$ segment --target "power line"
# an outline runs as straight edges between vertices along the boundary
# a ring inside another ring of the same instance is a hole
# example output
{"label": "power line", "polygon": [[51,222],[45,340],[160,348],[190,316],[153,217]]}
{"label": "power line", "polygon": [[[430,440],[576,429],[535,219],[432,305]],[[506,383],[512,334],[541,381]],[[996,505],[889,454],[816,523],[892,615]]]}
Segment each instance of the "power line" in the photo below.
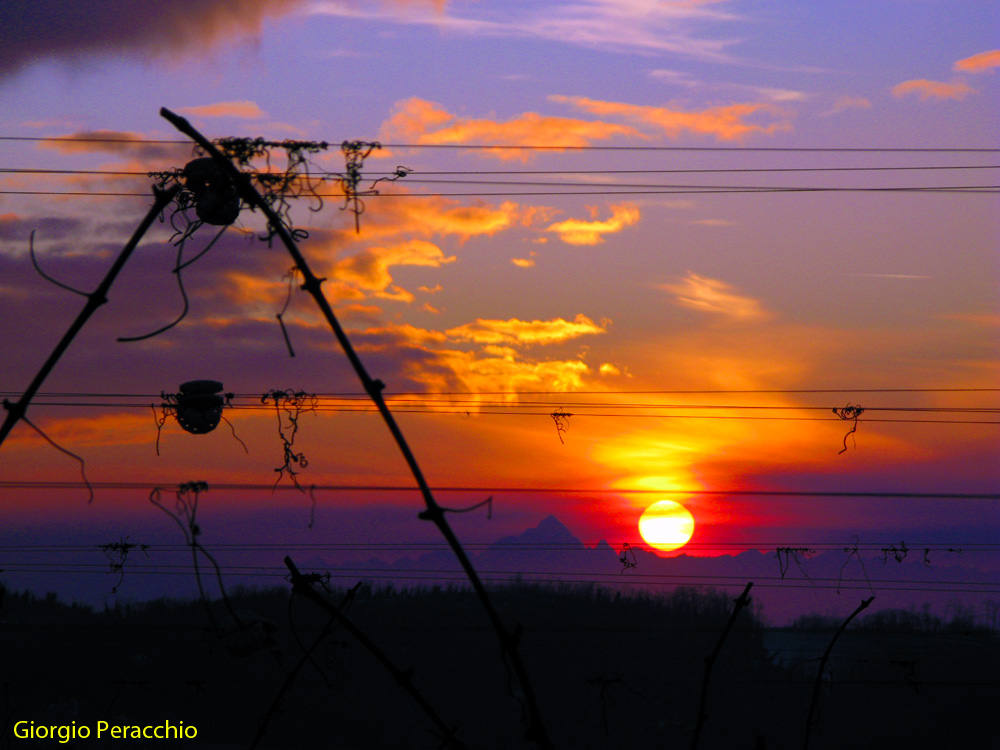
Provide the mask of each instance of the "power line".
{"label": "power line", "polygon": [[[489,197],[568,196],[583,195],[684,195],[807,193],[916,193],[939,194],[995,194],[1000,192],[1000,186],[992,185],[971,186],[919,187],[747,187],[691,189],[687,188],[633,189],[617,189],[479,192],[475,191],[456,192],[376,193],[365,198]],[[96,197],[134,197],[149,198],[150,194],[141,192],[28,190],[0,190],[0,194],[11,195]],[[344,193],[316,193],[309,197],[343,199]]]}
{"label": "power line", "polygon": [[[744,586],[746,575],[687,575],[585,572],[577,574],[548,571],[504,571],[482,570],[479,574],[484,581],[515,583],[519,582],[585,584],[623,584],[631,586]],[[465,584],[467,580],[461,570],[360,568],[338,568],[328,571],[331,579],[400,580],[446,582]],[[947,582],[900,581],[875,581],[879,591],[996,594],[1000,593],[1000,584],[989,581]],[[871,590],[867,579],[807,578],[803,579],[774,576],[754,576],[754,585],[764,588],[806,588],[820,590]],[[83,574],[108,573],[108,563],[82,563],[67,567],[61,564],[29,563],[12,565],[5,562],[5,570],[12,573]],[[287,579],[287,570],[281,566],[244,566],[220,564],[220,573],[231,576]],[[192,564],[160,565],[143,565],[138,562],[127,570],[126,576],[164,575],[193,576],[195,568]]]}
{"label": "power line", "polygon": [[[386,398],[387,403],[411,409],[416,404],[425,406],[428,413],[446,409],[448,413],[463,412],[470,407],[500,409],[515,411],[543,407],[571,407],[575,409],[612,408],[628,410],[651,410],[664,409],[718,411],[762,410],[769,411],[830,411],[829,405],[700,404],[621,402],[579,402],[569,398],[550,401],[521,401],[512,403],[472,399],[465,401],[438,399],[431,397],[420,399],[411,397],[395,398],[390,396]],[[1000,414],[1000,407],[931,407],[897,406],[892,407],[864,406],[864,412],[938,413],[949,414]],[[149,404],[126,401],[54,401],[34,400],[33,406],[124,408],[148,408]],[[358,400],[346,400],[342,403],[317,397],[311,411],[346,411],[369,410],[375,408]],[[239,410],[274,411],[274,406],[257,403],[232,403],[231,408]],[[625,413],[605,416],[629,416]],[[537,414],[548,414],[548,412],[533,412]]]}
{"label": "power line", "polygon": [[[423,391],[393,391],[387,388],[384,392],[385,397],[418,396],[540,395],[623,394],[648,395],[705,394],[805,394],[862,393],[1000,393],[1000,388],[977,388],[950,387],[946,388],[844,388],[822,389],[727,389],[673,390],[641,390],[619,389],[559,391],[545,390],[460,390],[427,392]],[[60,392],[39,392],[38,397],[115,397],[160,398],[160,393]],[[309,394],[321,398],[351,398],[368,399],[368,395],[362,391],[343,391],[339,392],[320,392]],[[234,393],[237,398],[260,398],[260,393]],[[21,392],[9,391],[0,391],[0,396],[19,396]]]}
{"label": "power line", "polygon": [[[798,421],[843,423],[843,417],[805,417],[783,416],[688,414],[647,414],[631,412],[581,412],[560,414],[556,416],[596,419],[645,419],[759,421]],[[398,414],[420,414],[432,416],[464,415],[466,418],[488,416],[517,417],[552,417],[553,411],[506,410],[461,408],[425,407],[395,407],[391,410]],[[875,418],[864,419],[869,424],[936,424],[959,425],[999,425],[1000,420],[905,418]],[[359,405],[355,407],[314,407],[308,410],[312,413],[346,413],[375,414],[379,411],[372,405]],[[32,406],[82,406],[147,409],[150,405],[138,404],[111,405],[103,404],[64,404],[41,402]],[[235,411],[273,411],[273,407],[255,406],[231,406]]]}
{"label": "power line", "polygon": [[[479,175],[578,175],[647,174],[698,174],[854,172],[905,171],[1000,169],[1000,165],[923,165],[919,166],[809,167],[714,168],[668,169],[600,169],[578,170],[431,170],[413,169],[408,172],[406,182],[421,181],[423,175],[442,176]],[[0,167],[0,173],[149,177],[150,171],[124,170],[103,170]],[[318,181],[339,181],[343,178],[339,174],[325,173],[316,174],[310,173],[308,178]],[[366,175],[377,177],[397,176],[397,172],[365,171]]]}
{"label": "power line", "polygon": [[[602,495],[633,494],[711,496],[722,495],[748,497],[797,497],[911,499],[986,500],[1000,500],[1000,493],[873,491],[852,491],[700,489],[682,490],[669,488],[657,489],[617,489],[611,488],[470,486],[438,486],[429,488],[436,493],[456,492],[461,493],[494,494],[504,493],[519,494],[581,494]],[[392,492],[415,493],[420,489],[414,485],[392,485],[360,484],[351,485],[311,484],[310,489],[316,491],[345,492]],[[0,489],[79,489],[86,485],[81,481],[27,480],[0,480]],[[169,490],[178,486],[177,482],[90,482],[93,489],[114,490]],[[253,483],[221,482],[209,484],[209,489],[219,491],[302,491],[293,485],[280,485]]]}
{"label": "power line", "polygon": [[[540,145],[476,144],[379,143],[385,148],[429,149],[434,150],[466,149],[477,150],[598,151],[642,151],[737,152],[820,153],[1000,153],[1000,148],[938,147],[782,147],[750,146],[660,146],[638,145],[619,146],[597,145]],[[62,142],[146,144],[161,145],[192,145],[190,140],[151,139],[128,137],[70,135],[66,136],[0,136],[0,141],[31,142]],[[326,139],[330,144],[337,140]]]}
{"label": "power line", "polygon": [[[212,551],[232,553],[252,553],[276,551],[299,552],[424,552],[445,551],[450,549],[447,544],[438,542],[396,542],[266,543],[232,542],[212,544]],[[683,546],[684,551],[756,550],[771,555],[778,548],[808,548],[810,553],[855,552],[884,553],[891,550],[890,543],[871,542],[867,543],[822,542],[798,540],[735,542],[688,542]],[[620,547],[621,543],[607,540],[568,542],[470,542],[462,544],[467,550],[505,552],[576,552],[589,554],[603,550],[594,548],[604,543],[611,548]],[[985,543],[964,541],[926,543],[912,540],[906,549],[917,560],[923,551],[960,554],[975,552],[1000,552],[1000,543]],[[102,545],[73,543],[43,543],[39,544],[0,544],[0,551],[67,552],[94,552]],[[183,544],[148,544],[149,551],[190,554],[190,546]]]}
{"label": "power line", "polygon": [[475,144],[430,144],[382,143],[383,148],[497,150],[579,151],[595,151],[708,152],[732,152],[736,153],[755,152],[794,153],[1000,153],[999,148],[900,147],[819,147],[703,146],[651,146],[547,145]]}

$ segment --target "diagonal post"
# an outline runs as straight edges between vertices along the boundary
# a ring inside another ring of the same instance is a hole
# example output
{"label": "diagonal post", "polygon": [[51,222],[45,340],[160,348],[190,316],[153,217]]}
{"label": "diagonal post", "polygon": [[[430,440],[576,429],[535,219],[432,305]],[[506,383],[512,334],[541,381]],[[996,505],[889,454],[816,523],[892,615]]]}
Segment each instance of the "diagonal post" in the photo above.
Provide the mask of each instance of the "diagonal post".
{"label": "diagonal post", "polygon": [[748,606],[751,600],[749,593],[754,583],[749,581],[740,597],[735,600],[735,606],[712,653],[705,658],[705,668],[700,698],[697,723],[692,741],[692,750],[697,749],[702,729],[708,718],[706,711],[708,692],[712,670],[725,641],[741,610]]}
{"label": "diagonal post", "polygon": [[96,289],[86,296],[87,300],[83,309],[60,340],[18,401],[14,402],[4,399],[3,407],[8,412],[0,429],[0,446],[18,421],[24,417],[31,401],[49,374],[76,336],[96,310],[108,301],[107,294],[115,279],[157,216],[172,201],[181,186],[176,185],[163,189],[153,187],[154,199],[153,204]]}
{"label": "diagonal post", "polygon": [[409,693],[440,732],[444,743],[455,750],[466,750],[466,745],[457,738],[454,731],[437,713],[433,707],[413,683],[413,670],[402,670],[394,664],[384,651],[347,617],[340,608],[319,594],[301,573],[290,557],[286,555],[284,562],[289,570],[293,591],[311,600],[331,615],[331,620],[340,624],[372,654],[394,678],[399,686]]}
{"label": "diagonal post", "polygon": [[283,222],[255,188],[247,175],[242,172],[184,118],[162,107],[159,113],[182,133],[188,136],[213,158],[231,179],[241,198],[249,205],[262,211],[273,233],[287,249],[304,280],[302,288],[312,296],[357,375],[366,393],[376,406],[406,462],[422,495],[426,507],[418,516],[435,524],[458,560],[484,608],[498,639],[502,654],[513,670],[522,691],[528,722],[525,738],[548,750],[553,747],[548,737],[534,693],[518,649],[519,629],[512,632],[507,629],[493,604],[483,583],[446,518],[444,508],[438,504],[411,450],[382,395],[385,384],[369,375],[334,313],[321,288],[322,279],[314,274]]}
{"label": "diagonal post", "polygon": [[822,681],[822,677],[835,643],[851,621],[872,603],[875,598],[874,595],[862,601],[858,607],[846,618],[835,633],[823,654],[820,662],[809,708],[803,745],[804,750],[808,750],[812,725],[815,721],[815,717]]}

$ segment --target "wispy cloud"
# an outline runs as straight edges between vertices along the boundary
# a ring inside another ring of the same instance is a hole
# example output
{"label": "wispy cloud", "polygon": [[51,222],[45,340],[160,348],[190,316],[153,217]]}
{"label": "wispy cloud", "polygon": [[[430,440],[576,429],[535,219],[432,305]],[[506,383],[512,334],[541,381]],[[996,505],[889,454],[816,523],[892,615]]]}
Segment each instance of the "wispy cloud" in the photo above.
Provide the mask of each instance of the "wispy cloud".
{"label": "wispy cloud", "polygon": [[676,283],[660,285],[663,289],[674,295],[676,304],[692,309],[740,321],[760,320],[771,317],[757,300],[736,293],[731,285],[723,281],[701,276],[690,271],[687,276]]}
{"label": "wispy cloud", "polygon": [[181,107],[177,109],[179,113],[198,117],[211,118],[260,119],[266,115],[254,101],[241,100],[221,102],[207,105],[187,107]]}
{"label": "wispy cloud", "polygon": [[[752,134],[770,135],[780,131],[791,130],[790,112],[767,102],[743,103],[712,107],[698,111],[688,111],[662,106],[637,105],[619,102],[595,100],[579,96],[566,96],[554,95],[549,99],[604,117],[616,117],[650,126],[661,134],[674,138],[687,134],[711,136],[721,141],[738,141]],[[761,115],[769,116],[772,121],[764,123],[753,122],[750,118]]]}
{"label": "wispy cloud", "polygon": [[836,114],[849,109],[870,109],[873,105],[867,98],[858,96],[842,95],[836,99],[831,110],[824,114]]}
{"label": "wispy cloud", "polygon": [[561,318],[545,321],[540,320],[526,321],[517,319],[501,320],[478,319],[471,323],[450,329],[445,333],[453,339],[471,341],[482,344],[515,344],[528,345],[557,343],[582,336],[604,333],[606,329],[582,314],[578,314],[572,322]]}
{"label": "wispy cloud", "polygon": [[977,92],[962,81],[944,82],[925,79],[914,79],[897,84],[890,90],[894,97],[900,98],[910,95],[918,95],[921,101],[938,100],[961,100]]}
{"label": "wispy cloud", "polygon": [[899,279],[915,280],[928,279],[933,278],[930,276],[923,275],[901,274],[873,273],[847,272],[843,272],[841,275],[876,278]]}
{"label": "wispy cloud", "polygon": [[775,87],[727,82],[709,82],[692,77],[690,73],[668,69],[654,69],[647,72],[650,78],[669,84],[693,90],[712,91],[747,92],[756,97],[775,102],[805,101],[810,95],[802,91]]}
{"label": "wispy cloud", "polygon": [[40,142],[40,147],[66,154],[101,153],[133,157],[147,161],[174,159],[178,165],[190,160],[190,147],[185,144],[157,143],[147,135],[141,133],[101,129],[102,130],[81,131],[65,136],[47,138]]}
{"label": "wispy cloud", "polygon": [[982,73],[991,70],[1000,66],[1000,49],[982,52],[954,62],[953,70],[960,72],[974,74]]}
{"label": "wispy cloud", "polygon": [[311,12],[390,23],[430,25],[449,32],[483,36],[510,36],[536,38],[562,43],[620,52],[665,53],[719,62],[733,60],[727,50],[737,42],[733,39],[712,39],[697,33],[696,28],[705,24],[737,21],[742,17],[713,6],[722,4],[715,2],[660,2],[656,0],[569,0],[512,4],[467,4],[460,9],[443,6],[433,11],[422,11],[420,5],[413,5],[401,13],[397,7],[369,2],[346,2],[342,0],[314,3]]}
{"label": "wispy cloud", "polygon": [[640,210],[633,204],[619,204],[611,206],[612,216],[605,220],[590,220],[570,219],[551,224],[544,231],[556,233],[563,242],[574,245],[596,245],[604,242],[604,235],[619,232],[625,228],[638,222],[640,217]]}

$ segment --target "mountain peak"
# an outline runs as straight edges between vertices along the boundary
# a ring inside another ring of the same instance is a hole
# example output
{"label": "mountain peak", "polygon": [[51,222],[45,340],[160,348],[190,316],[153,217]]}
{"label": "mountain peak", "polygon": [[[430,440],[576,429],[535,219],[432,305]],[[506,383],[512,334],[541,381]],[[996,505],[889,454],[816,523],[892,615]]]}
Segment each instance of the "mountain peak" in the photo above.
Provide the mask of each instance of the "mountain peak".
{"label": "mountain peak", "polygon": [[498,548],[513,544],[520,545],[528,544],[559,548],[570,548],[574,546],[582,547],[583,543],[572,534],[566,526],[553,515],[549,515],[540,522],[534,528],[530,528],[517,535],[505,537],[497,541],[493,546]]}

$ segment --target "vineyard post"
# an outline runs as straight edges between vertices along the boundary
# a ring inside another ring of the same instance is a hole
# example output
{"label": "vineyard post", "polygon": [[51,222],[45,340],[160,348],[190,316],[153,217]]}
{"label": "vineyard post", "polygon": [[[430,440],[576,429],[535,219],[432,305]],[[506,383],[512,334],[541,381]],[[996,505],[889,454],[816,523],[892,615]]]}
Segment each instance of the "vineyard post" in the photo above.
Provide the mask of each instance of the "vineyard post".
{"label": "vineyard post", "polygon": [[698,745],[702,728],[708,717],[706,710],[708,691],[712,669],[721,649],[741,610],[750,604],[749,593],[754,583],[749,581],[740,597],[735,600],[735,606],[712,653],[705,658],[705,667],[698,712],[698,717],[692,741],[692,750],[696,750]]}
{"label": "vineyard post", "polygon": [[483,583],[445,516],[446,509],[438,504],[412,452],[382,395],[385,384],[369,375],[334,313],[321,287],[322,280],[314,274],[284,223],[244,174],[184,118],[162,107],[159,113],[179,130],[197,143],[228,175],[241,198],[254,208],[259,208],[267,220],[273,234],[284,244],[304,280],[302,288],[312,296],[343,350],[367,394],[376,406],[406,462],[420,490],[426,507],[419,515],[420,519],[433,522],[447,541],[481,602],[497,636],[503,657],[508,661],[521,688],[528,724],[525,736],[543,748],[552,748],[527,672],[519,653],[520,628],[509,632],[493,604]]}
{"label": "vineyard post", "polygon": [[806,727],[803,745],[803,750],[808,750],[811,729],[813,724],[824,672],[835,643],[851,621],[872,603],[875,597],[872,596],[862,601],[858,607],[846,618],[835,633],[823,654],[820,661],[813,692],[807,717]]}

